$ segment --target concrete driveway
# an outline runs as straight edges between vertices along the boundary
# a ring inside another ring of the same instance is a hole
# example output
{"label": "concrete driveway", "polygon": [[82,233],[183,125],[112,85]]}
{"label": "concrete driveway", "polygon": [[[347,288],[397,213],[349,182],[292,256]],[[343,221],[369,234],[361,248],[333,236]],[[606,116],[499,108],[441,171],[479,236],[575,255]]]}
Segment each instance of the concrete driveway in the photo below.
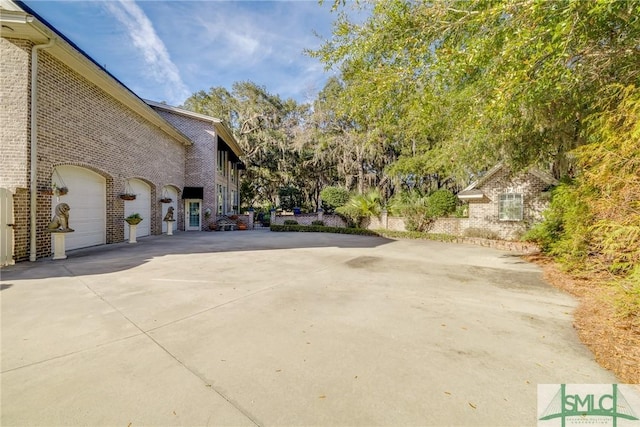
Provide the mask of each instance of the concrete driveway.
{"label": "concrete driveway", "polygon": [[615,377],[595,363],[591,354],[578,340],[570,318],[576,301],[543,283],[539,269],[510,253],[478,247],[423,241],[395,241],[372,237],[306,233],[276,233],[260,230],[241,232],[189,233],[140,239],[138,245],[120,244],[70,252],[67,260],[19,264],[2,270],[1,313],[2,326],[1,425],[106,425],[115,426],[172,425],[536,425],[538,383],[615,383]]}

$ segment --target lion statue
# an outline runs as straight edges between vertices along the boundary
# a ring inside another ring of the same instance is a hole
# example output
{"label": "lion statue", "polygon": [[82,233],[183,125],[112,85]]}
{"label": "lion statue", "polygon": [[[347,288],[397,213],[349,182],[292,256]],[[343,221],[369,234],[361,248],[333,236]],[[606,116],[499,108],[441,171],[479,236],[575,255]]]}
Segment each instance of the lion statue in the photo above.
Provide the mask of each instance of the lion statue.
{"label": "lion statue", "polygon": [[174,208],[170,206],[168,209],[166,214],[164,218],[164,221],[174,221]]}
{"label": "lion statue", "polygon": [[61,231],[70,232],[75,231],[69,227],[69,214],[70,208],[67,203],[61,203],[56,206],[55,210],[55,214],[52,219],[49,225],[48,229],[51,231]]}

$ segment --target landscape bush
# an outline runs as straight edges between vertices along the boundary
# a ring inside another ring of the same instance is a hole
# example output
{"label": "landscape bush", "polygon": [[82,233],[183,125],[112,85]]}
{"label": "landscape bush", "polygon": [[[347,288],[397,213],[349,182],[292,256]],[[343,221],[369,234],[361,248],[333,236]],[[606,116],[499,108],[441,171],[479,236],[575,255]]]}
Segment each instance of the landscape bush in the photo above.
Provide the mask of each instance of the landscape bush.
{"label": "landscape bush", "polygon": [[371,230],[358,228],[351,228],[333,227],[312,225],[308,226],[302,225],[277,225],[273,224],[270,228],[271,231],[276,232],[320,232],[327,233],[346,234],[355,235],[378,236],[379,234]]}
{"label": "landscape bush", "polygon": [[325,212],[329,214],[334,213],[335,209],[339,207],[344,206],[349,200],[351,196],[348,190],[342,187],[330,186],[325,188],[319,193],[322,201],[322,207]]}

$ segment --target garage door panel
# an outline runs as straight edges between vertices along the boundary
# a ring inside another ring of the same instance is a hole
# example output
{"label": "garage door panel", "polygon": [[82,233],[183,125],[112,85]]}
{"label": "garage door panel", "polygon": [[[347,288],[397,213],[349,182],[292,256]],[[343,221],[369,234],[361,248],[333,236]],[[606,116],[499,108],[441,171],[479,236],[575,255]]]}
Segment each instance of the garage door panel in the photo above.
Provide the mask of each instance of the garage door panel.
{"label": "garage door panel", "polygon": [[[136,196],[136,200],[125,201],[125,217],[138,212],[144,220],[138,224],[136,231],[136,237],[142,237],[150,235],[151,213],[151,187],[143,181],[138,179],[130,179],[127,184],[130,189]],[[125,225],[125,239],[129,239],[129,227]]]}
{"label": "garage door panel", "polygon": [[[76,231],[66,235],[66,249],[74,249],[98,245],[106,243],[106,182],[105,178],[85,168],[74,166],[57,166],[51,180],[58,186],[65,186],[70,190],[66,195],[58,197],[52,195],[52,216],[55,212],[55,207],[60,203],[66,203],[70,206],[69,219],[69,226]],[[54,243],[52,238],[52,248]]]}

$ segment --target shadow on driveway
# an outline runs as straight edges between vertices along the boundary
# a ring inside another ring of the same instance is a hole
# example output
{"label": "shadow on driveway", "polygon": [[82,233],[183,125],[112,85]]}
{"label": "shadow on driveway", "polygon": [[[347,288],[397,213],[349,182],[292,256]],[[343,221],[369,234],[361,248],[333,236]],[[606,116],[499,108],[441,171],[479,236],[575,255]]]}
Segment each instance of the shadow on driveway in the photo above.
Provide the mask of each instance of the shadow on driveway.
{"label": "shadow on driveway", "polygon": [[[169,255],[202,254],[226,254],[237,252],[248,252],[331,247],[342,248],[373,248],[390,243],[392,240],[381,237],[336,234],[328,233],[275,233],[265,229],[247,231],[221,232],[180,232],[171,236],[164,235],[139,238],[136,244],[125,242],[66,251],[68,259],[54,261],[50,258],[41,259],[34,263],[23,262],[2,269],[1,281],[20,279],[43,279],[47,278],[111,273],[131,269],[146,263],[155,258]],[[4,284],[2,289],[12,285]]]}

